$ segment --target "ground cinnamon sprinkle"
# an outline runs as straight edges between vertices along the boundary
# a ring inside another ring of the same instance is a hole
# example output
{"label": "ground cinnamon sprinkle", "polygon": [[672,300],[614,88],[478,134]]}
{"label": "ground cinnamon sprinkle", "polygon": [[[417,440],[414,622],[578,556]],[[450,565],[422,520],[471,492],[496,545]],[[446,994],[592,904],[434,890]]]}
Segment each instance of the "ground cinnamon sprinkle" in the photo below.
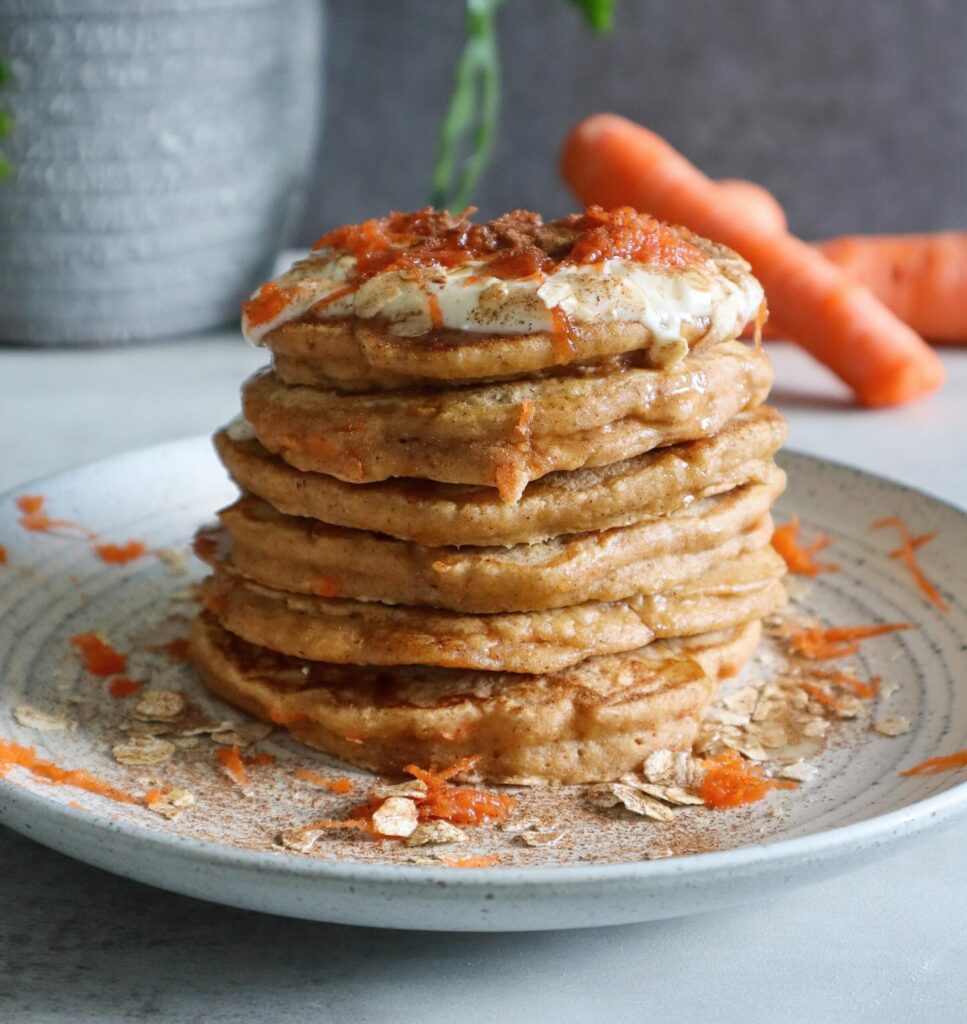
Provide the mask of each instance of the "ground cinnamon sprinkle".
{"label": "ground cinnamon sprinkle", "polygon": [[12,741],[0,738],[0,778],[4,777],[13,767],[21,766],[36,777],[54,785],[66,785],[100,795],[119,803],[134,804],[139,802],[135,797],[113,786],[98,779],[83,769],[66,770],[51,762],[38,758],[35,749],[22,746]]}
{"label": "ground cinnamon sprinkle", "polygon": [[828,536],[820,533],[810,545],[804,546],[797,541],[801,526],[798,516],[794,516],[790,522],[776,526],[772,538],[772,546],[784,560],[790,572],[814,577],[820,573],[837,571],[839,566],[833,563],[816,562],[813,557],[832,543]]}
{"label": "ground cinnamon sprinkle", "polygon": [[862,640],[912,628],[912,624],[900,622],[869,626],[823,628],[818,626],[806,629],[785,632],[795,652],[803,657],[815,660],[832,660],[841,658],[858,652]]}
{"label": "ground cinnamon sprinkle", "polygon": [[109,687],[110,697],[119,699],[129,697],[140,691],[143,685],[140,681],[134,680],[127,677],[119,676],[111,680]]}
{"label": "ground cinnamon sprinkle", "polygon": [[293,776],[300,779],[325,788],[336,794],[349,794],[353,789],[353,783],[346,777],[331,779],[307,769],[300,769],[293,770]]}
{"label": "ground cinnamon sprinkle", "polygon": [[234,782],[240,786],[244,784],[246,777],[246,769],[237,746],[221,747],[217,752],[216,757],[218,762]]}
{"label": "ground cinnamon sprinkle", "polygon": [[916,557],[915,551],[936,537],[937,531],[913,536],[904,520],[899,517],[887,517],[873,521],[871,525],[874,530],[886,527],[894,527],[899,531],[902,541],[901,546],[890,553],[891,558],[902,561],[910,572],[918,587],[927,599],[943,612],[948,612],[950,607],[924,573]]}
{"label": "ground cinnamon sprinkle", "polygon": [[488,855],[473,855],[461,858],[446,858],[441,861],[446,867],[455,868],[483,868],[497,865],[500,861],[498,855],[494,854]]}
{"label": "ground cinnamon sprinkle", "polygon": [[78,649],[84,659],[86,670],[95,676],[112,676],[123,672],[126,666],[126,656],[115,650],[94,633],[83,633],[70,636],[70,643]]}
{"label": "ground cinnamon sprinkle", "polygon": [[900,773],[904,777],[923,775],[932,775],[967,767],[967,750],[961,750],[948,755],[937,756],[926,760]]}

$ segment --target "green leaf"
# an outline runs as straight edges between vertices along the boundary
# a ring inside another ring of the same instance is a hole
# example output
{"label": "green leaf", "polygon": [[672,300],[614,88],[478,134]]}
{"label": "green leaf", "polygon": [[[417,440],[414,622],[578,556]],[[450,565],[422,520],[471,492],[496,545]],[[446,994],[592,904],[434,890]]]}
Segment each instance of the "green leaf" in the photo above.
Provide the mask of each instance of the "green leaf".
{"label": "green leaf", "polygon": [[6,136],[10,134],[13,128],[14,121],[13,116],[9,111],[0,109],[0,137]]}
{"label": "green leaf", "polygon": [[615,0],[568,0],[571,4],[580,10],[590,27],[598,33],[610,32],[613,26]]}
{"label": "green leaf", "polygon": [[10,178],[13,174],[13,167],[9,160],[0,153],[0,181]]}
{"label": "green leaf", "polygon": [[12,83],[13,77],[12,72],[8,63],[0,57],[0,88],[5,87]]}

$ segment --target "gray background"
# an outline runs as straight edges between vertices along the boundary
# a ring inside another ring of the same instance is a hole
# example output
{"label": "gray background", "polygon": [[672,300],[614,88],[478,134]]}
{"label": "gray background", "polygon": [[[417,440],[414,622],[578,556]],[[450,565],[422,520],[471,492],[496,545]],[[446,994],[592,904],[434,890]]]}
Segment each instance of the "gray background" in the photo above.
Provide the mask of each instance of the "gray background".
{"label": "gray background", "polygon": [[[499,22],[505,86],[503,121],[497,153],[476,202],[487,215],[520,205],[559,215],[573,205],[556,176],[556,152],[568,128],[584,115],[607,109],[636,118],[665,136],[714,177],[751,177],[773,190],[786,207],[792,228],[806,238],[853,231],[893,231],[967,227],[967,2],[963,0],[619,0],[615,34],[595,39],[564,0],[506,0]],[[331,225],[426,203],[436,134],[462,40],[462,4],[457,0],[330,0],[327,121],[311,200],[294,241],[307,243]]]}

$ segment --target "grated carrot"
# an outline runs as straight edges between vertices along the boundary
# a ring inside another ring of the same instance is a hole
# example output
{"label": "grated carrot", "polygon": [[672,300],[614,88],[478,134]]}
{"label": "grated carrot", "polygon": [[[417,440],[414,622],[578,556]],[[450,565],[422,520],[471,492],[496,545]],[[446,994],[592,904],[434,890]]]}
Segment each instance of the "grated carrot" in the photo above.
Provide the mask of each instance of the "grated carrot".
{"label": "grated carrot", "polygon": [[131,540],[122,545],[110,543],[94,544],[94,550],[101,560],[109,564],[126,564],[145,555],[147,550],[146,546],[143,542]]}
{"label": "grated carrot", "polygon": [[967,767],[967,750],[961,750],[948,755],[937,756],[926,760],[900,773],[904,777],[923,775],[932,775]]}
{"label": "grated carrot", "polygon": [[115,650],[94,633],[82,633],[70,636],[70,643],[78,649],[84,659],[86,670],[95,676],[111,676],[123,672],[126,666],[126,656]]}
{"label": "grated carrot", "polygon": [[245,758],[244,763],[253,766],[267,766],[275,763],[277,759],[276,756],[268,752],[258,752]]}
{"label": "grated carrot", "polygon": [[794,650],[801,656],[815,660],[834,660],[858,652],[861,641],[894,632],[913,628],[911,624],[902,622],[868,626],[842,627],[825,628],[819,627],[785,632]]}
{"label": "grated carrot", "polygon": [[0,545],[0,566],[6,565],[8,562],[8,553],[6,548],[2,545]]}
{"label": "grated carrot", "polygon": [[944,613],[949,611],[950,607],[924,573],[916,557],[915,551],[936,537],[936,531],[917,536],[913,536],[904,520],[899,517],[887,517],[873,521],[871,525],[874,530],[886,527],[894,527],[899,531],[902,541],[901,546],[890,553],[890,557],[903,562],[913,577],[918,587],[927,599]]}
{"label": "grated carrot", "polygon": [[868,682],[864,682],[854,677],[842,672],[811,669],[809,673],[811,677],[828,681],[853,691],[857,697],[865,699],[873,697],[878,693],[881,680],[881,676],[872,676]]}
{"label": "grated carrot", "polygon": [[300,769],[292,771],[295,777],[321,787],[329,789],[332,793],[343,794],[350,793],[353,789],[353,783],[346,777],[331,779],[307,769]]}
{"label": "grated carrot", "polygon": [[131,696],[140,691],[143,685],[140,681],[134,680],[123,676],[119,676],[111,680],[109,687],[109,692],[111,697],[119,699],[125,698]]}
{"label": "grated carrot", "polygon": [[219,763],[234,782],[239,785],[243,785],[246,779],[246,769],[237,746],[221,747],[217,752],[216,756]]}
{"label": "grated carrot", "polygon": [[813,557],[832,543],[829,537],[820,533],[810,545],[804,547],[797,541],[801,526],[798,516],[794,516],[790,522],[776,526],[772,538],[772,546],[784,560],[790,572],[814,577],[822,572],[833,572],[838,570],[839,566],[833,563],[816,562]]}
{"label": "grated carrot", "polygon": [[811,697],[821,704],[834,710],[840,710],[843,706],[841,701],[836,698],[821,687],[811,683],[803,682],[799,686]]}
{"label": "grated carrot", "polygon": [[119,803],[133,804],[138,802],[134,796],[98,779],[83,769],[65,770],[52,762],[40,759],[33,748],[21,746],[13,741],[0,738],[0,778],[4,777],[11,769],[17,766],[22,767],[39,779],[54,785],[65,785],[100,795]]}
{"label": "grated carrot", "polygon": [[21,517],[18,521],[19,525],[30,532],[48,532],[57,528],[77,530],[84,536],[91,540],[95,540],[98,536],[94,532],[73,520],[50,518],[44,510],[46,502],[44,497],[37,495],[22,495],[16,499],[16,503],[21,513]]}
{"label": "grated carrot", "polygon": [[708,806],[714,809],[728,809],[757,802],[765,797],[770,790],[795,788],[795,783],[770,779],[763,776],[760,766],[746,760],[736,751],[730,749],[704,761],[706,772],[698,793]]}
{"label": "grated carrot", "polygon": [[446,858],[441,861],[446,866],[452,868],[483,868],[497,865],[500,861],[498,855],[494,854],[486,855],[477,854],[461,858]]}

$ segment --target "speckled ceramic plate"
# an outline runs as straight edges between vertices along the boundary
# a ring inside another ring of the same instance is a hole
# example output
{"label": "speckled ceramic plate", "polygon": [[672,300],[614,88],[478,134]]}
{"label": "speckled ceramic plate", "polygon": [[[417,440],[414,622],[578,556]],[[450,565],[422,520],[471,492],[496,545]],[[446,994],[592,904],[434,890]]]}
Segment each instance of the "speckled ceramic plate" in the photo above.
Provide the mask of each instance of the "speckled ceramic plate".
{"label": "speckled ceramic plate", "polygon": [[[0,573],[0,734],[64,768],[82,769],[133,794],[174,783],[193,792],[195,803],[175,820],[64,785],[50,785],[16,767],[0,783],[0,821],[40,842],[95,865],[167,889],[237,906],[314,919],[401,928],[464,930],[548,929],[633,922],[739,904],[862,865],[967,810],[965,772],[903,778],[899,771],[931,756],[967,748],[967,515],[951,506],[883,479],[792,453],[782,456],[791,483],[778,511],[836,538],[828,555],[841,566],[796,595],[802,611],[838,625],[905,620],[916,627],[863,644],[861,671],[884,677],[883,697],[862,718],[838,728],[812,782],[736,812],[686,808],[671,826],[582,807],[580,794],[567,790],[521,797],[522,812],[567,825],[568,842],[534,849],[498,829],[478,829],[453,856],[498,854],[499,866],[457,871],[423,851],[342,835],[318,844],[308,856],[285,852],[275,842],[286,825],[344,814],[354,800],[294,780],[295,766],[348,777],[364,792],[368,778],[275,734],[257,747],[276,756],[274,764],[250,768],[244,787],[233,784],[215,762],[217,746],[206,735],[184,742],[164,764],[133,768],[116,765],[110,749],[132,726],[132,698],[112,699],[105,681],[86,674],[68,640],[72,634],[95,630],[129,655],[127,673],[153,687],[181,690],[209,720],[239,722],[243,716],[203,695],[189,668],[159,653],[193,614],[187,585],[202,567],[149,556],[124,566],[107,566],[77,537],[30,533],[17,526],[16,496],[26,493],[45,495],[51,515],[80,521],[108,540],[145,539],[153,549],[185,550],[193,529],[234,493],[204,439],[194,439],[101,462],[24,487],[0,501],[0,539],[8,553]],[[901,515],[916,533],[937,530],[939,538],[919,551],[924,567],[952,607],[945,615],[922,597],[902,565],[888,557],[895,538],[869,527],[872,518]],[[888,714],[908,717],[911,731],[890,740],[872,732],[869,723]],[[62,717],[67,727],[43,731],[24,725],[23,704]],[[671,846],[677,856],[648,860]]]}

